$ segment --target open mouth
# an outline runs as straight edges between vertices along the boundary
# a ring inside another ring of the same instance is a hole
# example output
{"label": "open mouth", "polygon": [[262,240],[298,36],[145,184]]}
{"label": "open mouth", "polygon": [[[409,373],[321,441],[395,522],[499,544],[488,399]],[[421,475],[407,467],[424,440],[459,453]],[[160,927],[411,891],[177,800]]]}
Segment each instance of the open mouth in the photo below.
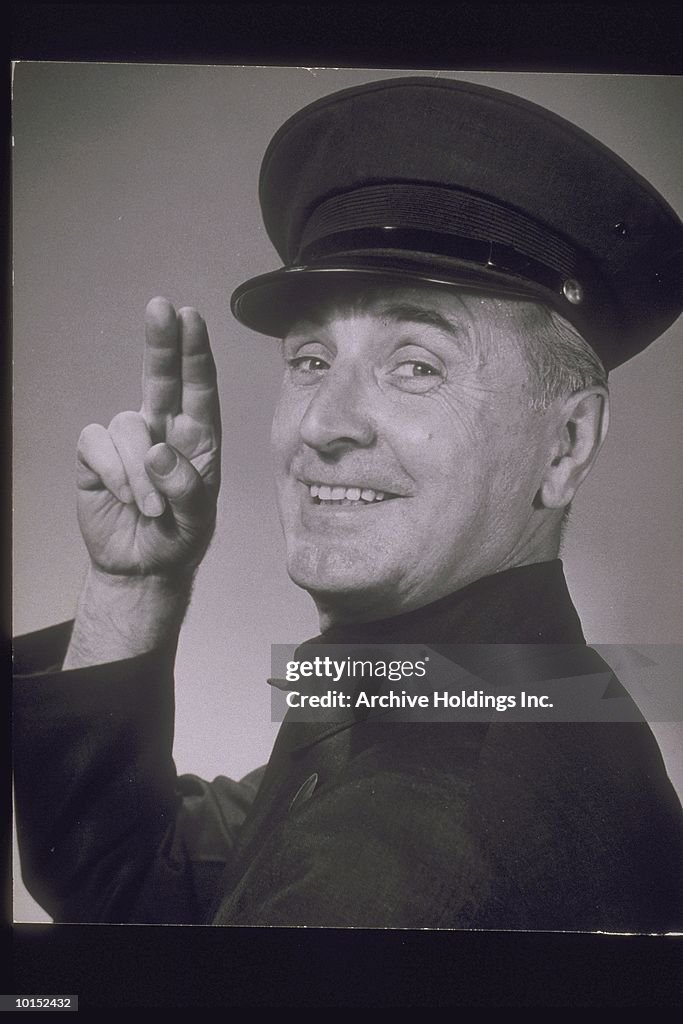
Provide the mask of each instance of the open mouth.
{"label": "open mouth", "polygon": [[395,498],[396,494],[371,488],[352,486],[331,486],[320,484],[306,485],[310,495],[315,505],[330,507],[337,506],[358,506],[374,504]]}

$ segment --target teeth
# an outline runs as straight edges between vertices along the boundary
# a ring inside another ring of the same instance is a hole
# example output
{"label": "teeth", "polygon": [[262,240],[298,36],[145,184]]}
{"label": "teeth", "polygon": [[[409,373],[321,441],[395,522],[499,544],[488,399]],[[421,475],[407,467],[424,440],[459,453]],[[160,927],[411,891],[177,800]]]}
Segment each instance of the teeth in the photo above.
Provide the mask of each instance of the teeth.
{"label": "teeth", "polygon": [[318,498],[320,502],[331,501],[340,501],[344,500],[357,502],[361,500],[367,502],[382,501],[386,496],[385,492],[375,490],[371,488],[349,487],[338,486],[332,487],[325,485],[312,484],[309,488],[311,498]]}

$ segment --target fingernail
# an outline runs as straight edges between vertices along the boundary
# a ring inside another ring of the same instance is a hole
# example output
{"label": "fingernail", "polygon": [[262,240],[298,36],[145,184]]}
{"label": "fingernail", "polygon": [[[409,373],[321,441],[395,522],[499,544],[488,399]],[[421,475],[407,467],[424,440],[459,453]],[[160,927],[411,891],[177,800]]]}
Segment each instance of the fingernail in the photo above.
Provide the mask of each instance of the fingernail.
{"label": "fingernail", "polygon": [[164,447],[159,447],[152,455],[149,463],[154,472],[162,476],[167,475],[174,469],[177,463],[177,456],[174,449],[167,445],[162,446]]}
{"label": "fingernail", "polygon": [[157,517],[163,513],[164,509],[164,502],[160,495],[155,492],[151,492],[144,500],[143,505],[143,511],[146,516],[153,517]]}

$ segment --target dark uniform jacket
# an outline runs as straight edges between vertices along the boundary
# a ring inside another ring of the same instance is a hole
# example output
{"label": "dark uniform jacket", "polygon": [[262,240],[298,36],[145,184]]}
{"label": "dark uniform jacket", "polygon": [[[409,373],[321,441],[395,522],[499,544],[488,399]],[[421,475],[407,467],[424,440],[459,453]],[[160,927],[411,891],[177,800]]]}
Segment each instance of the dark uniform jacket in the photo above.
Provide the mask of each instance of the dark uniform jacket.
{"label": "dark uniform jacket", "polygon": [[[18,830],[24,879],[33,896],[59,921],[338,926],[590,930],[662,932],[681,928],[681,810],[646,722],[506,722],[503,714],[488,721],[386,721],[381,715],[348,713],[343,721],[284,722],[267,765],[240,781],[177,776],[172,758],[173,688],[171,658],[162,651],[110,665],[59,672],[71,628],[67,625],[35,633],[16,644],[15,767]],[[411,643],[462,646],[463,663],[486,679],[502,673],[509,679],[565,679],[564,684],[610,671],[584,640],[558,561],[512,569],[479,581],[427,607],[384,621],[331,629],[317,643]]]}

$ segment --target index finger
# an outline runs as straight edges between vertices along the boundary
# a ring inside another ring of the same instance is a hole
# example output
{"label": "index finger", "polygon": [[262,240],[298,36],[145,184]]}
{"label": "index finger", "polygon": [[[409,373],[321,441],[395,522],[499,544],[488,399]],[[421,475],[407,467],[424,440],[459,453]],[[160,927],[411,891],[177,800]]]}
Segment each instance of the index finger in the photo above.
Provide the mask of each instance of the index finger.
{"label": "index finger", "polygon": [[179,411],[182,391],[181,374],[180,333],[178,319],[173,305],[163,297],[156,297],[147,304],[145,315],[145,341],[142,388],[143,395],[142,412],[153,434],[162,433],[167,415],[174,415]]}

